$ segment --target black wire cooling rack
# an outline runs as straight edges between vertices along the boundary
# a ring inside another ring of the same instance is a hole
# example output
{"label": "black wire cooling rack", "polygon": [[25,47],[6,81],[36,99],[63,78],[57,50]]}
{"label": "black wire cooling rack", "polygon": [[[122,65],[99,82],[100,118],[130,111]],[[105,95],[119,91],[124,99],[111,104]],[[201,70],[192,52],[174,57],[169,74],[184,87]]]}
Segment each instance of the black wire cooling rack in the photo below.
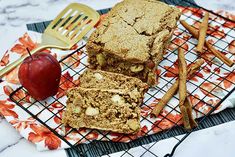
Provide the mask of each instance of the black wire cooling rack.
{"label": "black wire cooling rack", "polygon": [[[24,110],[34,118],[46,127],[62,140],[66,143],[73,149],[77,151],[77,155],[84,156],[100,156],[105,155],[110,156],[108,154],[120,151],[124,151],[120,156],[134,156],[131,151],[131,148],[139,146],[145,151],[139,156],[145,156],[148,152],[152,156],[159,156],[151,150],[151,147],[146,147],[142,145],[153,142],[156,143],[160,140],[167,138],[172,137],[177,140],[177,144],[175,145],[170,153],[164,156],[173,156],[176,149],[193,131],[199,129],[197,128],[191,131],[187,132],[184,129],[178,122],[174,122],[170,119],[167,118],[167,115],[161,115],[164,117],[155,125],[162,131],[158,133],[151,135],[145,136],[127,143],[123,143],[107,141],[93,141],[88,144],[84,144],[72,143],[65,138],[71,133],[78,130],[72,128],[63,135],[60,134],[55,130],[62,125],[60,125],[55,128],[50,126],[48,123],[52,118],[56,117],[60,119],[62,118],[59,115],[61,111],[54,113],[49,108],[50,104],[46,105],[42,103],[37,101],[27,106],[21,105],[21,101],[26,98],[18,99],[16,94],[21,90],[26,93],[27,97],[27,92],[22,86],[10,94],[10,99],[13,101]],[[62,65],[66,65],[67,68],[64,69],[63,72],[69,69],[73,71],[75,75],[79,75],[86,69],[87,65],[81,60],[85,60],[88,57],[85,53],[85,45],[84,45],[78,49],[59,61]],[[227,89],[222,89],[226,94],[222,96],[218,97],[211,92],[207,93],[213,95],[219,99],[216,105],[212,105],[205,102],[210,109],[206,114],[198,110],[194,106],[194,110],[196,110],[204,116],[197,120],[200,128],[200,124],[207,119],[209,115],[215,111],[218,106],[230,95],[234,92],[235,88],[235,83],[231,81],[224,77],[219,84],[214,85],[214,87],[211,91],[217,88],[222,88],[218,86],[225,80],[233,84],[234,88],[228,92]],[[228,19],[196,5],[190,2],[184,1],[188,6],[193,6],[197,8],[192,10],[195,14],[199,14],[202,10],[206,10],[215,16],[214,18],[210,20],[210,23],[216,23],[219,25],[223,25],[223,23],[219,23],[214,19],[218,18],[222,18],[224,22],[228,21],[234,23],[234,22]],[[214,44],[214,46],[222,51],[226,51],[226,49],[229,43],[222,38],[216,38],[217,41]],[[177,47],[181,47],[184,48],[185,43],[190,43],[191,47],[186,54],[197,55],[194,50],[196,43],[190,41],[190,39],[184,40],[184,43],[178,44],[174,43]],[[43,22],[36,24],[30,25],[31,29],[39,32],[43,32],[43,31],[50,22]],[[174,124],[173,128],[166,130],[157,125],[162,122],[165,118],[166,119]],[[176,55],[176,52],[168,48],[168,55],[164,55],[164,61],[170,62],[170,66],[174,64],[171,59],[172,54]],[[40,103],[44,108],[36,113],[34,113],[29,110],[30,107],[36,104],[36,103]],[[47,119],[42,119],[38,117],[38,113],[44,112],[42,111],[47,111],[51,113],[51,118]],[[84,66],[80,70],[76,71],[73,70],[72,66],[78,62]],[[170,86],[175,79],[169,80],[165,80],[162,73],[159,77],[166,82],[165,86]],[[221,68],[229,72],[234,72],[234,70],[228,70],[224,64],[215,64],[219,68]],[[66,107],[65,104],[58,99],[52,96],[53,102],[59,102],[63,107],[63,111]],[[191,16],[183,15],[185,20],[190,20],[197,21],[201,19],[195,19]],[[75,55],[83,50],[84,54],[79,60]],[[165,93],[164,88],[155,87],[156,91]],[[173,109],[170,105],[166,105],[172,110],[168,114],[172,112],[180,112],[174,107]],[[180,5],[182,1],[171,1],[171,4]],[[232,38],[235,38],[235,36],[230,36],[229,32],[234,30],[234,28],[229,28],[231,29],[225,33]],[[187,32],[183,27],[179,25],[178,27],[182,32],[187,33]],[[210,77],[205,78],[200,78],[205,82],[210,82]],[[217,44],[223,42],[227,44],[227,46],[221,48],[219,44]],[[65,61],[66,59],[70,59],[74,61],[68,65]],[[98,11],[102,14],[107,13],[109,9]],[[150,98],[155,98],[149,90],[147,95],[150,95]],[[207,60],[207,64],[214,64],[216,63],[212,63],[213,58],[212,60]],[[72,81],[67,78],[65,78],[66,81],[61,83],[62,86],[67,80],[74,84]],[[197,89],[201,87],[196,84],[193,85],[196,87],[192,93]],[[211,72],[210,76],[219,75],[215,72]],[[175,136],[186,133],[182,138],[181,138]],[[196,59],[194,60],[187,60],[188,63],[193,63]],[[175,38],[182,38],[179,36],[175,36],[172,40],[173,42]],[[141,106],[149,106],[145,103],[149,100],[147,100]],[[212,30],[211,33],[215,32],[221,30]],[[184,12],[185,11],[192,8],[184,8]],[[83,140],[87,137],[81,135]],[[163,68],[160,63],[160,68]],[[173,98],[178,99],[176,96]],[[64,88],[59,88],[62,90]],[[201,101],[205,100],[203,98]],[[144,119],[146,117],[141,117]],[[170,1],[166,1],[167,3]],[[203,68],[199,69],[202,70]]]}

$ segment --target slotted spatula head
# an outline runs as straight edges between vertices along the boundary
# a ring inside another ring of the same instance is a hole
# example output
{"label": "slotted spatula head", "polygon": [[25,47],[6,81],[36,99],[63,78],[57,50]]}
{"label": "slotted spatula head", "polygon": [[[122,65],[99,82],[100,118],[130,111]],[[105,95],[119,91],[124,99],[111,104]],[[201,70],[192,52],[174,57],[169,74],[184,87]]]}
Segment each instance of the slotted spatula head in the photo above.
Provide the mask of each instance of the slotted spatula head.
{"label": "slotted spatula head", "polygon": [[66,7],[53,21],[49,24],[44,32],[45,35],[48,35],[54,38],[58,39],[66,44],[66,47],[70,48],[71,47],[84,37],[84,36],[88,31],[92,29],[92,28],[99,20],[100,15],[93,9],[85,5],[77,3],[72,3]]}
{"label": "slotted spatula head", "polygon": [[[30,54],[33,54],[42,49],[46,48],[50,48],[69,49],[86,35],[91,28],[99,21],[99,15],[96,11],[89,7],[81,4],[75,3],[73,3],[68,6],[51,22],[42,35],[42,40],[39,46],[32,50]],[[24,56],[10,64],[0,71],[0,77],[5,76],[3,75],[10,71],[18,65],[23,62],[23,60],[28,56]]]}

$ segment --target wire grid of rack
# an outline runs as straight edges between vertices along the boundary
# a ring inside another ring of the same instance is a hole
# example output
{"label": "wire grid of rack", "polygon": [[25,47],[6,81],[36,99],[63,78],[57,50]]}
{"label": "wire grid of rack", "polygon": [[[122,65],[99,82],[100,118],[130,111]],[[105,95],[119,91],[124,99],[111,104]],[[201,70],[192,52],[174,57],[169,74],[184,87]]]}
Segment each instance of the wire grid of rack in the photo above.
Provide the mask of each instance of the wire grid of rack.
{"label": "wire grid of rack", "polygon": [[[23,90],[26,94],[28,92],[22,87],[20,87],[11,94],[10,98],[24,110],[34,118],[45,126],[57,136],[78,152],[82,156],[99,156],[119,151],[123,151],[122,156],[128,155],[133,156],[129,151],[132,147],[140,146],[144,149],[143,156],[147,152],[154,156],[159,156],[150,150],[151,147],[147,148],[142,145],[152,142],[156,142],[162,139],[170,137],[174,137],[178,142],[173,149],[171,153],[165,156],[173,156],[174,152],[177,147],[193,130],[187,133],[182,126],[178,122],[174,122],[170,119],[167,118],[167,115],[162,115],[163,117],[159,123],[155,124],[162,132],[155,134],[143,137],[128,143],[118,143],[110,142],[94,141],[89,144],[70,143],[65,137],[72,132],[78,130],[74,129],[70,129],[64,136],[58,133],[56,130],[60,125],[54,129],[49,125],[47,123],[51,118],[56,117],[60,118],[58,115],[60,111],[56,113],[49,111],[51,110],[47,107],[51,105],[46,106],[42,103],[37,101],[29,106],[25,107],[19,103],[22,100],[15,99],[16,94],[19,90]],[[82,50],[85,52],[84,45],[78,49],[59,61],[62,64],[66,65],[67,67],[63,72],[69,69],[73,71],[75,75],[79,75],[87,68],[87,64],[82,61],[87,59],[87,55],[85,54],[78,60],[74,55]],[[225,90],[227,89],[222,89],[227,93],[222,97],[217,97],[220,101],[214,106],[205,102],[211,109],[206,114],[198,110],[194,106],[194,110],[196,110],[205,117],[199,119],[198,122],[199,125],[204,120],[227,98],[230,94],[234,92],[235,87],[230,91]],[[37,117],[38,114],[33,113],[28,109],[36,103],[40,103],[44,107],[42,111],[39,111],[39,113],[47,109],[53,116],[49,119],[43,120]],[[164,86],[170,86],[174,82],[174,78],[167,80],[161,75],[165,74],[163,73],[158,77],[165,80],[166,84],[162,87],[154,87],[156,91],[165,93]],[[164,118],[174,123],[174,127],[170,129],[166,130],[158,126]],[[168,61],[172,67],[173,63],[171,59],[170,60],[171,55],[177,52],[167,49],[168,53],[164,57],[164,61]],[[197,55],[194,50],[196,43],[190,41],[188,38],[185,42],[189,43],[193,46],[188,50],[187,54],[193,55]],[[216,43],[222,41],[226,43],[222,38],[218,38],[214,45],[218,49],[224,52],[227,47],[220,48]],[[78,62],[84,66],[78,71],[74,71],[72,66]],[[208,11],[212,14],[216,16],[216,18],[222,18],[226,21],[234,22],[210,11]],[[53,100],[63,105],[63,111],[67,106],[58,99],[52,97]],[[205,9],[198,6],[197,5],[198,9],[191,10],[196,14]],[[198,21],[191,16],[184,15],[186,22],[188,19]],[[69,66],[64,61],[69,58],[74,61]],[[168,106],[172,112],[179,112],[176,107],[172,108],[169,104]],[[186,135],[181,138],[177,138],[176,135],[186,133]],[[179,26],[177,27],[183,32],[188,33],[183,27]],[[173,43],[177,46],[183,48],[184,43],[179,44]],[[210,82],[209,77],[204,78],[203,82]],[[155,98],[151,92],[147,92],[150,98]],[[193,85],[197,87],[190,93],[193,93],[196,89],[201,88],[196,84]],[[219,65],[215,65],[219,68],[224,68],[223,64]],[[188,63],[193,63],[196,59],[194,60],[187,60]],[[100,13],[105,13],[109,10],[101,10]],[[49,21],[43,24],[45,28],[48,25]],[[215,72],[211,72],[210,76],[211,75],[219,75]],[[219,87],[220,83],[215,85],[214,89]],[[230,31],[235,31],[232,29],[225,34],[228,35]],[[227,80],[228,81],[235,85],[233,81]],[[147,100],[141,105],[146,105]],[[210,20],[210,22],[218,22],[214,20]],[[178,36],[174,36],[173,41],[175,37],[176,38],[181,38]],[[175,100],[179,97],[174,96]],[[210,64],[211,60],[206,62]],[[65,80],[70,81],[67,77]],[[107,138],[107,137],[104,133],[103,136]],[[223,78],[222,82],[227,78]],[[160,63],[160,68],[163,68]],[[184,8],[185,10],[191,8]],[[179,2],[173,4],[179,4]],[[213,31],[219,31],[218,29]],[[231,38],[235,38],[233,35]],[[224,70],[228,71],[226,68]],[[64,83],[62,81],[61,85]],[[203,98],[201,101],[205,100]],[[142,118],[146,120],[143,116]],[[84,139],[87,138],[83,136]],[[190,2],[187,3],[191,4]],[[171,112],[167,113],[170,114]],[[221,25],[221,23],[218,24]]]}

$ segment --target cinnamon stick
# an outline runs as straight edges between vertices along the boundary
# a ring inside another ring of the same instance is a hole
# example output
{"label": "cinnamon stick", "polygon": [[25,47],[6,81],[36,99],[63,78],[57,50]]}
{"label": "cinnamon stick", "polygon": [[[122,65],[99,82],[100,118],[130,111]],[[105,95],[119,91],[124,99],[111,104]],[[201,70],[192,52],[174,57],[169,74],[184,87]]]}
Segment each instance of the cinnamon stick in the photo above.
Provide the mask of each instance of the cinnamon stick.
{"label": "cinnamon stick", "polygon": [[[165,106],[173,96],[176,92],[178,89],[179,81],[178,78],[175,82],[162,98],[155,107],[152,111],[151,113],[155,115],[157,117]],[[193,74],[194,73],[197,71],[204,62],[204,60],[202,59],[198,59],[197,61],[189,66],[187,70],[187,78],[190,78]]]}
{"label": "cinnamon stick", "polygon": [[191,129],[190,123],[186,106],[184,106],[185,101],[187,94],[186,86],[187,72],[187,65],[185,59],[184,53],[182,49],[180,47],[178,50],[178,57],[179,73],[179,105],[183,121],[184,126],[187,130]]}
{"label": "cinnamon stick", "polygon": [[214,48],[209,42],[207,42],[205,43],[208,49],[217,57],[223,62],[230,67],[232,67],[234,64],[234,62],[228,58],[223,54],[219,51]]}
{"label": "cinnamon stick", "polygon": [[157,117],[159,115],[162,110],[166,105],[169,101],[174,95],[178,89],[179,82],[177,79],[176,81],[171,87],[165,94],[155,107],[152,111],[151,113],[153,114]]}
{"label": "cinnamon stick", "polygon": [[187,95],[186,85],[187,73],[187,65],[185,59],[184,53],[182,49],[180,47],[178,50],[178,63],[179,69],[178,67],[179,71],[179,106],[182,106],[184,103],[185,99]]}
{"label": "cinnamon stick", "polygon": [[184,128],[189,130],[198,126],[198,125],[194,119],[192,113],[192,106],[190,101],[188,97],[185,99],[184,105],[186,109],[189,122],[190,126],[190,128],[186,128],[186,127]]}
{"label": "cinnamon stick", "polygon": [[199,33],[198,44],[196,48],[198,52],[202,53],[203,51],[203,47],[205,43],[206,36],[208,27],[209,14],[207,11],[203,19],[203,20],[200,25],[199,29]]}
{"label": "cinnamon stick", "polygon": [[[205,41],[205,44],[208,49],[217,57],[223,62],[230,67],[232,67],[234,63],[233,61],[228,58],[220,52],[213,47],[208,41]],[[199,35],[198,31],[193,27],[186,22],[182,20],[180,22],[194,37],[194,38],[198,39]]]}
{"label": "cinnamon stick", "polygon": [[188,114],[188,113],[187,109],[188,110],[183,104],[181,107],[180,105],[180,109],[183,121],[184,128],[187,130],[190,130],[191,128],[190,122]]}

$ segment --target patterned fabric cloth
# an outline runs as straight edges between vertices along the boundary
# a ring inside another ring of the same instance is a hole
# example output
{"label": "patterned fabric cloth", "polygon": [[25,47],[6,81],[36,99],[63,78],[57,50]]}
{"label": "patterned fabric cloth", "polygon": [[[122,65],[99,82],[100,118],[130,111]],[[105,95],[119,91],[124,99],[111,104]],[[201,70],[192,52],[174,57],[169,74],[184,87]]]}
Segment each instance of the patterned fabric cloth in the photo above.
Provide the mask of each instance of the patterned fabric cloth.
{"label": "patterned fabric cloth", "polygon": [[[176,107],[178,103],[177,99],[173,99],[169,102],[169,106],[163,110],[162,115],[166,115],[168,119],[161,120],[162,116],[156,118],[149,115],[151,110],[171,85],[178,73],[177,55],[176,50],[179,45],[183,44],[182,47],[190,52],[196,42],[187,32],[183,32],[182,25],[175,31],[172,43],[169,47],[165,54],[165,58],[172,57],[171,61],[165,60],[161,63],[156,75],[160,76],[157,88],[149,90],[145,98],[145,104],[141,106],[141,112],[142,116],[141,123],[142,128],[140,132],[135,135],[129,136],[113,133],[108,133],[107,136],[110,140],[118,142],[126,142],[143,136],[152,134],[173,127],[175,123],[181,124],[181,116],[177,107],[175,112],[171,112],[172,108]],[[20,133],[23,137],[36,144],[38,150],[56,149],[67,148],[68,146],[41,124],[31,117],[18,106],[11,102],[8,97],[11,92],[20,86],[17,75],[18,67],[6,75],[3,79],[4,80],[0,85],[0,98],[0,112]],[[221,98],[234,88],[235,78],[235,74],[233,68],[224,67],[220,67],[221,63],[219,60],[215,59],[212,61],[216,64],[211,65],[210,63],[204,64],[202,70],[194,77],[187,84],[189,92],[191,93],[190,100],[197,110],[193,113],[195,118],[198,118],[212,109],[207,105],[215,106]],[[211,23],[210,28],[212,30],[214,29],[221,30],[210,34],[209,41],[220,47],[224,47],[223,53],[234,60],[235,46],[234,38],[235,34],[234,30],[228,37],[226,34],[231,28],[231,24],[226,23],[222,19],[211,16],[215,23]],[[27,47],[31,50],[35,48],[40,41],[41,34],[33,32],[27,32],[14,43],[10,49],[6,51],[0,62],[0,69],[7,65],[21,56],[27,53],[25,48]],[[79,134],[75,132],[66,138],[72,143],[87,143],[93,140],[97,140],[101,139],[106,140],[103,135],[96,131],[91,131],[88,129],[80,129]],[[51,103],[51,98],[44,102],[48,105],[53,112],[58,113],[59,118],[53,117],[49,123],[51,127],[55,127],[59,125],[62,112],[60,103]],[[193,15],[194,8],[187,9],[180,7],[184,14],[181,18],[198,27],[198,22],[188,19],[188,17],[198,20],[202,17],[203,11]],[[59,59],[70,53],[82,44],[80,41],[71,51],[66,51],[51,49],[46,51]],[[80,63],[87,64],[85,54],[80,52],[75,54],[76,59],[83,58],[79,62],[73,65],[74,70],[78,70],[84,67]],[[234,107],[234,103],[235,97],[230,97],[216,110],[216,114],[226,108],[230,107]],[[60,80],[63,82],[68,79],[76,84],[78,76],[73,76],[72,71],[66,70],[63,74],[63,78],[68,78]],[[21,101],[21,105],[26,106],[35,101],[29,96]],[[29,111],[36,113],[44,108],[39,104],[35,104]],[[186,56],[188,63],[198,57],[187,51]],[[51,113],[43,112],[39,115],[41,119],[45,120],[51,117]],[[62,88],[65,90],[74,86],[67,81]],[[60,127],[57,131],[63,136],[67,128]],[[209,60],[213,58],[213,54],[208,52],[203,56]],[[25,97],[25,92],[17,92],[18,99]],[[55,97],[55,99],[64,95],[63,91],[59,91]],[[65,103],[66,97],[60,98],[61,103]],[[219,37],[225,42],[216,42]],[[68,59],[65,61],[69,64],[74,61]],[[213,88],[221,81],[219,88]],[[203,81],[209,77],[211,81]],[[211,76],[211,71],[217,74]],[[87,139],[82,138],[80,133]],[[228,81],[221,79],[225,77]],[[166,85],[167,81],[172,83]],[[158,127],[154,125],[159,122]],[[66,68],[63,64],[61,67]],[[185,43],[188,39],[190,41]]]}

